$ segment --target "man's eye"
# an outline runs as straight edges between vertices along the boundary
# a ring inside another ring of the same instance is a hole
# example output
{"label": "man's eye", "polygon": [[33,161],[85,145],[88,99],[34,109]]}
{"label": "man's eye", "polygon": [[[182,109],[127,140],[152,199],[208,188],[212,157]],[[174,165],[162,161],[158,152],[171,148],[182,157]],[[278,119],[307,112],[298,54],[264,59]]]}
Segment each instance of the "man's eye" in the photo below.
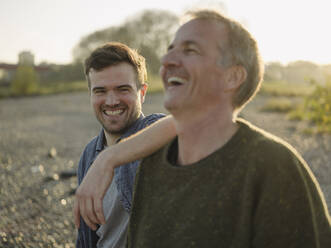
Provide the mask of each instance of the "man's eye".
{"label": "man's eye", "polygon": [[129,92],[129,88],[120,88],[119,91],[122,92]]}
{"label": "man's eye", "polygon": [[96,90],[95,89],[94,94],[100,94],[104,93],[104,90]]}
{"label": "man's eye", "polygon": [[191,48],[188,48],[184,49],[184,52],[187,54],[196,54],[199,52],[195,49]]}

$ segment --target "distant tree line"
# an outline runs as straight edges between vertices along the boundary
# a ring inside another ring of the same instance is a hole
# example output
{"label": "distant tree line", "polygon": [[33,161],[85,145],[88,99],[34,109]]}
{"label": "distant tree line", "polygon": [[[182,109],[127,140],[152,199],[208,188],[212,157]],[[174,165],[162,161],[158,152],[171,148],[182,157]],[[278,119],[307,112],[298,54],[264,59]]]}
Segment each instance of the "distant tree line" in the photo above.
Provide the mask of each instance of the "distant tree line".
{"label": "distant tree line", "polygon": [[[72,64],[60,65],[44,63],[39,64],[50,69],[40,73],[36,76],[32,76],[32,72],[24,68],[17,72],[15,87],[22,88],[22,90],[32,91],[36,86],[27,87],[27,89],[23,89],[26,86],[20,85],[18,78],[24,78],[22,74],[30,74],[29,79],[36,78],[40,84],[51,84],[61,82],[66,82],[81,81],[85,80],[83,68],[83,62],[95,48],[107,42],[112,41],[122,42],[133,48],[137,49],[146,59],[149,74],[157,75],[160,67],[160,59],[165,52],[178,25],[178,17],[174,14],[170,12],[162,10],[145,10],[129,18],[120,25],[98,30],[83,37],[73,49],[73,60]],[[331,65],[320,66],[310,62],[304,61],[297,61],[285,65],[275,62],[267,63],[265,67],[265,81],[282,81],[293,84],[294,83],[307,84],[313,81],[323,84],[326,80],[326,76],[331,74]]]}
{"label": "distant tree line", "polygon": [[283,65],[278,62],[273,62],[265,64],[265,75],[264,79],[266,82],[271,81],[282,81],[293,84],[308,84],[312,82],[316,82],[320,84],[325,84],[329,75],[331,75],[331,65],[318,65],[311,62],[305,61],[296,61],[290,63],[287,65]]}
{"label": "distant tree line", "polygon": [[178,17],[174,14],[170,12],[162,10],[145,10],[128,19],[122,24],[118,26],[113,26],[100,30],[98,30],[81,38],[80,42],[73,48],[73,62],[69,64],[60,65],[43,62],[37,66],[43,70],[35,70],[33,65],[19,65],[9,85],[1,84],[0,86],[10,86],[8,95],[22,95],[39,94],[43,87],[55,87],[58,83],[67,84],[73,82],[85,80],[83,62],[95,48],[102,45],[107,42],[113,41],[122,42],[135,49],[146,58],[147,68],[149,74],[158,74],[161,56],[165,53],[178,24]]}
{"label": "distant tree line", "polygon": [[[44,70],[36,70],[33,65],[23,64],[19,64],[16,70],[13,78],[8,86],[0,85],[2,87],[0,97],[13,96],[19,96],[34,95],[47,94],[77,90],[82,88],[81,86],[84,80],[84,76],[83,67],[81,63],[76,63],[64,65],[60,65],[41,63],[38,68],[42,67]],[[87,83],[86,86],[87,89]]]}
{"label": "distant tree line", "polygon": [[44,63],[42,63],[39,65],[50,68],[48,70],[44,72],[39,74],[39,81],[44,84],[62,82],[67,82],[80,81],[85,80],[83,65],[81,62],[77,61],[75,62],[70,64],[60,65]]}
{"label": "distant tree line", "polygon": [[122,25],[109,27],[101,30],[98,30],[82,38],[78,44],[73,48],[73,63],[64,65],[60,65],[44,63],[39,64],[50,69],[42,73],[38,74],[38,81],[43,84],[78,81],[85,80],[83,66],[84,61],[95,48],[102,45],[107,42],[116,41],[124,43],[133,48],[138,50],[146,59],[147,67],[149,74],[158,74],[160,66],[160,61],[161,57],[165,52],[177,25],[178,21],[178,17],[170,12],[161,10],[146,10],[126,20]]}
{"label": "distant tree line", "polygon": [[114,26],[101,30],[96,31],[82,38],[78,44],[75,47],[73,51],[73,55],[75,63],[80,63],[97,47],[109,41],[115,41],[124,43],[131,47],[137,49],[146,59],[148,73],[158,74],[160,66],[160,57],[164,54],[178,24],[178,17],[174,14],[170,12],[162,10],[146,10],[126,20],[122,25]]}

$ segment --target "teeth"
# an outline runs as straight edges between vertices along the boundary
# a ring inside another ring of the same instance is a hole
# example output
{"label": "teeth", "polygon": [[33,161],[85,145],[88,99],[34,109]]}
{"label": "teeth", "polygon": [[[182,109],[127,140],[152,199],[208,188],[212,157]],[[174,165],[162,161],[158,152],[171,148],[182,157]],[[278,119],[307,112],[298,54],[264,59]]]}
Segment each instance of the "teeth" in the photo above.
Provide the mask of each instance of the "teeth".
{"label": "teeth", "polygon": [[122,113],[124,111],[122,110],[117,110],[113,111],[107,110],[109,111],[104,111],[106,115],[118,115]]}
{"label": "teeth", "polygon": [[177,83],[184,84],[187,82],[185,79],[178,77],[172,77],[168,78],[168,83],[179,84]]}

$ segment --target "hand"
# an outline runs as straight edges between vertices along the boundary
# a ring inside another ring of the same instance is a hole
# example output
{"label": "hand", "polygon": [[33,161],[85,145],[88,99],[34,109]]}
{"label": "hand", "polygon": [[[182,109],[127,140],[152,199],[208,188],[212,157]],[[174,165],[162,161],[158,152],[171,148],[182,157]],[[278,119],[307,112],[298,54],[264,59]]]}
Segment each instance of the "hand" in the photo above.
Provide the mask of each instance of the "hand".
{"label": "hand", "polygon": [[110,164],[109,153],[104,152],[100,153],[96,159],[91,166],[87,173],[82,182],[76,191],[75,195],[74,210],[73,208],[75,224],[76,228],[79,228],[81,215],[85,222],[93,231],[97,228],[96,224],[105,224],[105,218],[103,212],[103,199],[106,192],[108,188],[112,181],[114,174],[114,168]]}

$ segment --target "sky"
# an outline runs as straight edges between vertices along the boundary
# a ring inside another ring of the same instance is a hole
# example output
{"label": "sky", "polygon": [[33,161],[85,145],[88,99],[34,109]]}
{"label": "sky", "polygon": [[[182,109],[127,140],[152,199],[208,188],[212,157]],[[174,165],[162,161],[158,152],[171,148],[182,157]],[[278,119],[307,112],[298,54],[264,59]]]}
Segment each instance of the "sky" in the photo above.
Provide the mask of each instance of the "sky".
{"label": "sky", "polygon": [[263,58],[265,62],[277,61],[286,64],[292,61],[301,60],[311,61],[318,64],[331,64],[331,10],[331,2],[327,0],[225,0],[221,1],[211,0],[206,1],[184,0],[168,0],[162,1],[150,0],[57,0],[0,0],[0,62],[16,63],[18,59],[18,53],[22,51],[31,51],[35,56],[35,64],[44,62],[64,64],[72,62],[72,49],[77,45],[81,38],[97,30],[121,24],[128,18],[146,9],[158,9],[167,10],[179,15],[183,14],[185,10],[198,6],[204,7],[213,6],[223,6],[227,15],[241,22],[253,35],[257,41]]}

